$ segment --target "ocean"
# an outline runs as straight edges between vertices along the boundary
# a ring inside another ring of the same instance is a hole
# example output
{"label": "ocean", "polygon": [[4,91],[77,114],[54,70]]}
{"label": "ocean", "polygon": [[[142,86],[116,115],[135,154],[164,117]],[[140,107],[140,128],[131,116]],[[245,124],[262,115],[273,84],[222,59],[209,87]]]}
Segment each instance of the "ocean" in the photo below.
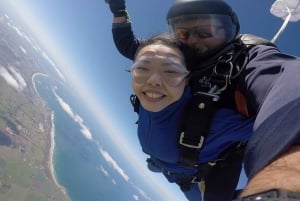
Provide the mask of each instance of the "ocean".
{"label": "ocean", "polygon": [[[113,158],[109,149],[111,143],[104,134],[101,128],[95,128],[98,123],[92,122],[94,117],[89,117],[89,112],[86,111],[84,105],[62,85],[46,76],[42,75],[37,75],[34,80],[36,89],[40,95],[53,111],[54,116],[53,120],[54,130],[54,139],[55,143],[53,155],[53,163],[54,173],[59,184],[63,186],[70,198],[74,201],[104,201],[159,200],[155,195],[148,196],[146,192],[129,180],[127,174],[123,172],[117,161]],[[98,131],[96,136],[91,135],[91,130]]]}

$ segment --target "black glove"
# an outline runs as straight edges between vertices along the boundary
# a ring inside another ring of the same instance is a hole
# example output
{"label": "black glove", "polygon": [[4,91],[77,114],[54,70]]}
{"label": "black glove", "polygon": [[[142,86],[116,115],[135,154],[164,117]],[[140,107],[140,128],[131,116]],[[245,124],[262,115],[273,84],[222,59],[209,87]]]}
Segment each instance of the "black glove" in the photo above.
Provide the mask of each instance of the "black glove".
{"label": "black glove", "polygon": [[109,4],[110,9],[113,14],[114,17],[120,17],[124,16],[127,17],[128,15],[127,10],[126,12],[125,0],[105,0],[106,3]]}

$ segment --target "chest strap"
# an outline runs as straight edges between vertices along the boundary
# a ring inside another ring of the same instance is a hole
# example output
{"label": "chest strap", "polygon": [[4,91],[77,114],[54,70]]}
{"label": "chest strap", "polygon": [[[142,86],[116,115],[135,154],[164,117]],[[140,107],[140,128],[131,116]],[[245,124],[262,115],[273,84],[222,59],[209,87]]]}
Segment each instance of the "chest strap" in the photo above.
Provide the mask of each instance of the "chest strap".
{"label": "chest strap", "polygon": [[205,139],[207,133],[210,127],[211,119],[212,119],[216,109],[216,104],[219,99],[218,95],[214,93],[216,89],[216,85],[211,91],[207,92],[201,92],[199,91],[195,93],[188,107],[180,132],[179,140],[180,154],[179,163],[183,165],[192,166],[196,165],[199,160],[199,151],[203,146]]}
{"label": "chest strap", "polygon": [[[232,145],[220,154],[216,160],[205,163],[199,164],[197,168],[198,170],[196,174],[192,175],[188,175],[181,173],[177,173],[166,171],[162,168],[157,167],[166,175],[170,176],[176,179],[176,182],[180,187],[182,191],[186,191],[190,190],[191,184],[194,183],[200,183],[205,184],[203,182],[210,179],[210,176],[216,174],[215,170],[216,171],[219,171],[219,175],[225,174],[229,173],[224,171],[222,167],[230,167],[229,170],[234,170],[234,164],[238,164],[242,163],[245,148],[247,144],[246,140],[245,142],[238,142]],[[147,162],[149,163],[152,159],[148,159]],[[152,163],[156,163],[154,162],[152,161]]]}
{"label": "chest strap", "polygon": [[186,110],[185,117],[183,120],[179,136],[178,147],[179,145],[180,151],[179,164],[187,166],[196,166],[199,162],[199,151],[202,148],[209,131],[213,117],[218,107],[221,96],[221,93],[227,90],[229,85],[231,85],[231,81],[234,69],[233,60],[232,55],[226,55],[219,58],[217,63],[216,63],[210,68],[210,72],[194,72],[191,76],[190,84],[192,91],[192,99]]}

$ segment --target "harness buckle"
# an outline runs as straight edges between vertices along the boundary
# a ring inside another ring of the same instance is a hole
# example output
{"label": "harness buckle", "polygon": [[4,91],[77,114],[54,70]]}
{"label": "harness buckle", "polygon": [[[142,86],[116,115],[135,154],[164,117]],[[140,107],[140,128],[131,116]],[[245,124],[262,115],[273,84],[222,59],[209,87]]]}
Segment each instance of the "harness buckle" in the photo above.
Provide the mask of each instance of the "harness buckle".
{"label": "harness buckle", "polygon": [[[184,139],[185,135],[185,134],[186,133],[182,132],[180,133],[179,144],[184,146],[187,147],[196,149],[200,149],[203,145],[204,141],[204,137],[202,136],[201,135],[198,143],[194,143],[194,140],[192,139]],[[183,141],[188,141],[192,143],[185,142]]]}
{"label": "harness buckle", "polygon": [[200,95],[208,97],[210,97],[212,101],[216,102],[219,101],[220,97],[219,95],[210,93],[211,92],[202,92],[198,91],[197,93],[196,91],[194,95]]}

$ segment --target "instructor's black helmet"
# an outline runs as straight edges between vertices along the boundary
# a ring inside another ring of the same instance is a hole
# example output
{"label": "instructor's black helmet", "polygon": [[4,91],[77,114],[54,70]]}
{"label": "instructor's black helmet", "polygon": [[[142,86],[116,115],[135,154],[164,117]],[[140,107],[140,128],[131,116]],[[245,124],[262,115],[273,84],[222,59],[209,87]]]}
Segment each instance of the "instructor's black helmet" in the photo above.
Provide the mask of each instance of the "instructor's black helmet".
{"label": "instructor's black helmet", "polygon": [[[236,14],[228,4],[222,0],[175,0],[174,4],[172,5],[167,14],[167,20],[171,31],[177,38],[184,37],[184,34],[198,34],[200,38],[205,38],[206,36],[201,33],[199,34],[194,30],[188,30],[192,33],[183,32],[180,26],[185,22],[193,20],[194,21],[206,19],[210,19],[212,23],[217,21],[222,24],[222,27],[225,31],[226,36],[226,40],[223,47],[235,39],[239,32],[240,27],[238,19]],[[218,30],[218,26],[216,26],[211,29],[211,33],[208,37],[213,37]],[[211,54],[212,51],[204,48],[201,53],[205,54],[208,50]],[[216,48],[220,49],[221,47]]]}

